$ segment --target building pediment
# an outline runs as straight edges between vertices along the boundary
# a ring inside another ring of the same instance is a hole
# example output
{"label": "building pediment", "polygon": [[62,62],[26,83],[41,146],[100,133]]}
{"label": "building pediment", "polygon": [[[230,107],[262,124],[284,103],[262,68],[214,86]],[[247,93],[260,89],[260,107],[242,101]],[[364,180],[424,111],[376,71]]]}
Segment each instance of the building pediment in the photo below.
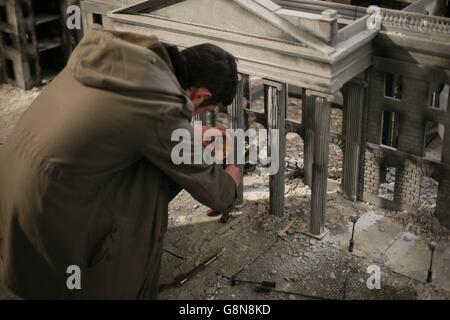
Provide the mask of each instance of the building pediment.
{"label": "building pediment", "polygon": [[118,12],[124,14],[136,14],[148,16],[156,20],[167,21],[182,24],[187,26],[203,28],[207,30],[214,30],[256,39],[263,39],[276,42],[293,44],[309,48],[324,54],[329,54],[335,51],[333,47],[302,26],[296,25],[296,17],[270,0],[171,0],[167,1],[148,1]]}
{"label": "building pediment", "polygon": [[371,41],[375,36],[377,31],[367,29],[367,16],[359,19],[339,30],[337,11],[325,9],[318,14],[299,11],[280,6],[269,0],[149,0],[128,7],[115,10],[108,13],[115,29],[156,35],[162,41],[183,48],[204,43],[212,43],[220,46],[235,56],[238,61],[238,67],[241,72],[323,92],[330,93],[336,92],[345,82],[359,74],[371,64]]}

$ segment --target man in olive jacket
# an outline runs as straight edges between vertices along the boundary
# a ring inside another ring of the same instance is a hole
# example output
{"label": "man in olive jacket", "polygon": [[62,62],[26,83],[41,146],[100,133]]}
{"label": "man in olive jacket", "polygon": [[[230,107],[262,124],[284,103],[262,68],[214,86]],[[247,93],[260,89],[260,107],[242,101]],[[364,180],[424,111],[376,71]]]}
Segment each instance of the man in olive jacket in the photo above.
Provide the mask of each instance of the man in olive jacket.
{"label": "man in olive jacket", "polygon": [[[205,45],[189,48],[181,52],[158,41],[156,37],[104,30],[95,26],[85,36],[73,53],[66,67],[41,94],[24,114],[0,151],[0,256],[3,263],[3,277],[8,287],[19,296],[25,298],[157,298],[163,238],[168,224],[168,186],[174,183],[187,190],[196,200],[217,211],[226,212],[233,207],[240,175],[236,166],[193,164],[174,165],[171,159],[171,151],[176,142],[171,142],[171,134],[176,129],[193,130],[190,121],[193,114],[221,104],[226,105],[232,101],[237,85],[236,63],[231,55],[215,46]],[[68,288],[67,283],[74,267],[81,270],[81,289]]]}

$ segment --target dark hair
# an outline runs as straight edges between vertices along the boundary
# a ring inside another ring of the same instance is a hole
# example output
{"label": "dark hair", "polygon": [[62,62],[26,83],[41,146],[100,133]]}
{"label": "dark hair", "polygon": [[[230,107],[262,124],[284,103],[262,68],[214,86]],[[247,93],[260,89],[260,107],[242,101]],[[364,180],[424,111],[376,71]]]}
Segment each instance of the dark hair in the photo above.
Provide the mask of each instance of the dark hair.
{"label": "dark hair", "polygon": [[211,92],[212,97],[202,105],[220,104],[226,106],[231,104],[236,93],[238,80],[237,67],[234,57],[229,53],[217,46],[210,44],[203,44],[184,49],[182,53],[186,61],[189,80],[188,81],[188,88],[196,88],[205,87]]}

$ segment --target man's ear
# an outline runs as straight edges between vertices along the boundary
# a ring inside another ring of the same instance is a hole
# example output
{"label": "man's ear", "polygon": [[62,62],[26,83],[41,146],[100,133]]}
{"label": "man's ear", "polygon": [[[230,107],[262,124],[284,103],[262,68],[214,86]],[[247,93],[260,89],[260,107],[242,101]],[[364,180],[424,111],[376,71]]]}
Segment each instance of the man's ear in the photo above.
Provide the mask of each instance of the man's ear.
{"label": "man's ear", "polygon": [[204,101],[212,97],[212,95],[208,88],[202,87],[200,88],[196,88],[191,91],[191,100],[197,100],[197,101],[202,99]]}
{"label": "man's ear", "polygon": [[[193,103],[195,108],[194,107],[194,111],[193,115],[196,115],[202,112],[209,111],[202,107],[201,107],[203,103],[212,97],[212,95],[210,91],[206,88],[204,87],[200,87],[202,88],[194,88],[189,90],[188,92],[188,96]],[[205,108],[208,109],[210,108]]]}

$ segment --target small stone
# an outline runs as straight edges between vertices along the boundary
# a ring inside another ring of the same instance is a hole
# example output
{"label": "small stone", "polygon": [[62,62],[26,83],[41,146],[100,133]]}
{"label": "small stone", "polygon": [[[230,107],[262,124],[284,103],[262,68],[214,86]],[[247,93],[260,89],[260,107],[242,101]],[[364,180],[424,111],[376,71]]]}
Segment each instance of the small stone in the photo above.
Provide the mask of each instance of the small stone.
{"label": "small stone", "polygon": [[331,280],[332,279],[336,279],[336,276],[334,272],[331,272],[330,275]]}
{"label": "small stone", "polygon": [[277,273],[277,271],[276,270],[272,270],[271,273],[272,275],[276,275]]}
{"label": "small stone", "polygon": [[195,209],[197,209],[201,206],[197,204],[192,207]]}

